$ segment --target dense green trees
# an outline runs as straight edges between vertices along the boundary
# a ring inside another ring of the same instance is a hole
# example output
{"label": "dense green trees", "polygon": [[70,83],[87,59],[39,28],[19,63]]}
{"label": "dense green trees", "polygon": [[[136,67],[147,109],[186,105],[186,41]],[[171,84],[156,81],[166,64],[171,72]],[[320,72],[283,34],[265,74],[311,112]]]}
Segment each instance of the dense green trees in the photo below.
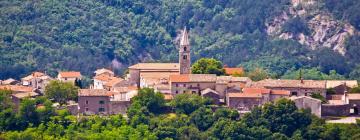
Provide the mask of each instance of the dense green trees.
{"label": "dense green trees", "polygon": [[191,114],[191,113],[199,108],[204,106],[206,102],[206,100],[197,95],[191,94],[180,94],[176,96],[175,97],[170,103],[170,105],[174,108],[177,113]]}
{"label": "dense green trees", "polygon": [[[355,139],[359,138],[360,127],[355,124],[325,124],[325,121],[310,114],[310,111],[297,109],[294,102],[283,98],[275,103],[267,103],[262,107],[258,107],[240,118],[237,111],[226,108],[220,108],[216,109],[204,103],[188,114],[180,111],[166,112],[157,112],[157,115],[147,109],[155,104],[165,107],[169,105],[163,103],[163,96],[159,96],[152,90],[144,88],[131,105],[126,118],[121,115],[101,116],[84,116],[76,117],[69,114],[66,110],[48,111],[52,113],[49,120],[39,119],[41,116],[39,109],[45,109],[38,106],[44,105],[49,101],[44,98],[38,98],[35,100],[25,100],[22,104],[22,115],[30,117],[24,120],[35,122],[39,125],[27,125],[25,131],[20,128],[4,129],[2,118],[0,122],[3,133],[0,134],[0,139],[106,139],[147,139],[151,140],[160,139],[192,139],[196,140],[215,139],[230,139],[234,140],[241,139],[297,139]],[[184,99],[188,96],[190,100],[175,100],[190,105],[196,103],[190,98],[193,98],[200,102],[201,97],[196,95],[181,94],[174,97]],[[175,110],[184,106],[173,106]],[[0,91],[1,94],[9,91]],[[176,104],[173,99],[172,104]],[[19,130],[17,131],[7,131],[9,130]]]}
{"label": "dense green trees", "polygon": [[[251,63],[259,63],[261,67],[279,77],[290,69],[296,70],[302,67],[319,67],[322,72],[327,73],[331,70],[335,70],[339,73],[347,76],[354,65],[360,63],[357,59],[358,37],[349,38],[345,57],[335,53],[331,50],[321,51],[314,55],[308,53],[313,51],[293,40],[279,40],[268,36],[266,32],[266,22],[271,20],[276,16],[282,13],[290,4],[290,0],[242,0],[210,1],[206,0],[200,1],[193,0],[177,2],[166,0],[143,1],[139,0],[99,0],[79,1],[75,2],[46,0],[41,2],[35,1],[6,0],[1,2],[0,17],[0,55],[0,79],[5,79],[10,77],[19,78],[28,74],[35,70],[45,71],[53,77],[60,70],[77,70],[89,77],[95,69],[101,67],[114,67],[119,75],[129,64],[149,61],[176,62],[178,57],[175,40],[179,30],[185,26],[190,28],[192,51],[192,62],[204,57],[214,58],[230,66],[243,65]],[[349,0],[342,3],[335,0],[323,1],[326,8],[340,20],[347,20],[358,29],[357,3]],[[283,30],[291,32],[305,32],[307,29],[301,18],[294,18],[287,23]],[[344,60],[352,65],[340,63]]]}
{"label": "dense green trees", "polygon": [[212,58],[201,58],[194,63],[191,68],[193,74],[209,74],[224,75],[225,73],[225,69],[224,71],[222,62]]}
{"label": "dense green trees", "polygon": [[56,80],[52,80],[45,88],[45,94],[48,98],[53,99],[57,102],[61,104],[65,104],[67,100],[77,100],[78,87],[75,86],[71,83],[58,81]]}

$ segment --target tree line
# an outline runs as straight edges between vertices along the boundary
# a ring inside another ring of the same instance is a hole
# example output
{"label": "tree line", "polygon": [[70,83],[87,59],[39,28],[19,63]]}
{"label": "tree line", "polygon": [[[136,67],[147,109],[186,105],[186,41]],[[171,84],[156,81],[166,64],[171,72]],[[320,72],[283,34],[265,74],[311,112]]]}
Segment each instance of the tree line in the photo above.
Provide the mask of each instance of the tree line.
{"label": "tree line", "polygon": [[[0,135],[0,139],[193,139],[198,140],[207,139],[269,139],[294,140],[311,139],[327,139],[331,140],[346,139],[359,139],[360,127],[356,124],[326,124],[324,120],[312,115],[309,110],[300,110],[296,108],[295,103],[287,99],[281,99],[273,103],[268,103],[261,107],[257,107],[250,112],[240,117],[238,111],[218,106],[215,110],[212,100],[193,94],[182,94],[176,95],[174,99],[170,101],[166,101],[162,93],[156,92],[152,89],[145,88],[140,90],[138,95],[132,99],[132,103],[125,116],[121,115],[99,116],[95,115],[91,116],[81,116],[78,118],[69,114],[68,110],[54,110],[50,105],[48,109],[44,108],[43,112],[49,112],[35,116],[32,115],[39,113],[41,109],[28,102],[42,103],[40,99],[23,101],[19,111],[19,115],[25,117],[14,121],[24,121],[29,124],[25,127],[12,127],[4,123],[7,117],[6,113],[9,108],[8,99],[6,95],[9,91],[0,91],[1,95],[1,101],[0,126],[2,132]],[[43,114],[52,114],[47,116]]]}

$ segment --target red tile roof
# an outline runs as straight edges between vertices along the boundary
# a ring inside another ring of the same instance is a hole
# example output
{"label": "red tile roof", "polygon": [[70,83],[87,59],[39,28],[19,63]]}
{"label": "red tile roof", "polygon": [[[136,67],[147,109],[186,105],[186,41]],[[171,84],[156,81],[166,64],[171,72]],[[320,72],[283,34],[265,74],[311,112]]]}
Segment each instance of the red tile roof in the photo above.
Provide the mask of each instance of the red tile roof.
{"label": "red tile roof", "polygon": [[270,91],[270,89],[260,88],[243,88],[242,91],[244,94],[270,94],[271,89]]}
{"label": "red tile roof", "polygon": [[101,74],[102,75],[96,75],[94,78],[94,79],[102,81],[106,81],[106,82],[111,80],[112,76],[111,78],[110,76]]}
{"label": "red tile roof", "polygon": [[271,90],[271,94],[278,95],[290,95],[290,91],[286,90]]}
{"label": "red tile roof", "polygon": [[124,80],[124,79],[116,77],[112,77],[111,80],[106,83],[105,86],[112,87],[116,84],[119,83]]}
{"label": "red tile roof", "polygon": [[111,96],[115,94],[117,94],[117,92],[108,91],[104,89],[79,89],[78,94],[78,96]]}
{"label": "red tile roof", "polygon": [[254,87],[273,88],[279,88],[277,87],[284,88],[321,88],[325,89],[326,87],[326,81],[316,80],[284,80],[266,79],[256,82],[252,82],[247,85],[249,87]]}
{"label": "red tile roof", "polygon": [[215,74],[182,74],[180,75],[170,75],[170,82],[216,82],[216,78],[217,79]]}
{"label": "red tile roof", "polygon": [[80,78],[81,77],[81,73],[76,71],[69,71],[65,72],[59,72],[60,77],[65,78]]}
{"label": "red tile roof", "polygon": [[260,93],[247,94],[245,93],[229,93],[228,96],[230,98],[262,98],[262,94]]}
{"label": "red tile roof", "polygon": [[189,82],[190,80],[189,76],[187,75],[170,75],[170,81],[173,82]]}
{"label": "red tile roof", "polygon": [[33,88],[31,87],[26,86],[12,85],[2,85],[1,84],[0,89],[4,89],[11,90],[15,92],[32,92],[33,90]]}

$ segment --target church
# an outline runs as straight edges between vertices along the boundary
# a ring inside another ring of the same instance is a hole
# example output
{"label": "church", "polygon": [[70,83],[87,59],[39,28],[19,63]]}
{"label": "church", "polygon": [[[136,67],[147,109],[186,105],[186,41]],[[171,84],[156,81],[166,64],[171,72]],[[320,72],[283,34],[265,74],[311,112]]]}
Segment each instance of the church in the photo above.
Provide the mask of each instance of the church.
{"label": "church", "polygon": [[182,31],[179,46],[179,59],[178,63],[140,63],[133,65],[129,67],[129,73],[126,78],[129,82],[136,86],[140,88],[152,88],[156,91],[163,93],[166,95],[173,96],[177,94],[181,94],[185,93],[192,94],[196,94],[214,99],[214,102],[219,103],[224,103],[225,95],[230,91],[235,92],[239,92],[241,88],[247,84],[251,80],[247,77],[218,76],[214,74],[191,74],[191,56],[190,52],[191,48],[189,40],[189,36],[188,32],[185,27]]}
{"label": "church", "polygon": [[129,74],[128,74],[126,79],[127,79],[133,84],[138,86],[139,87],[151,87],[154,85],[164,83],[169,80],[170,75],[185,74],[190,74],[191,72],[191,67],[190,46],[188,33],[186,29],[187,28],[184,28],[181,35],[179,51],[179,62],[177,63],[140,63],[133,65],[129,67]]}

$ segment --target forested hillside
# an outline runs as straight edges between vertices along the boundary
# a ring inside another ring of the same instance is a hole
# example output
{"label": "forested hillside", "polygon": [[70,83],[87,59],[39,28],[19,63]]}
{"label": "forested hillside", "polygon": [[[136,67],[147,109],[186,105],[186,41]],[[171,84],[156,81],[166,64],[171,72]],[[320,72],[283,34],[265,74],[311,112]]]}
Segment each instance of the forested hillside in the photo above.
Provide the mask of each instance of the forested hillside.
{"label": "forested hillside", "polygon": [[[360,27],[359,0],[328,0],[319,3],[318,10],[329,14],[343,24],[349,24],[355,28],[354,34],[346,39],[345,45],[346,53],[342,54],[332,49],[321,46],[313,48],[301,43],[295,38],[283,39],[268,35],[267,30],[267,23],[287,11],[292,4],[290,0],[178,0],[66,0],[60,1],[52,0],[1,0],[0,8],[0,80],[10,77],[19,78],[35,70],[45,71],[53,76],[60,70],[79,70],[86,75],[90,75],[96,68],[105,67],[111,67],[116,68],[118,73],[122,71],[129,65],[134,63],[155,61],[162,62],[177,62],[177,36],[180,30],[185,26],[190,29],[190,36],[192,47],[192,62],[202,57],[213,57],[230,66],[244,66],[249,70],[260,67],[266,70],[276,77],[298,70],[299,68],[308,69],[314,68],[324,73],[328,73],[332,70],[347,77],[354,78],[360,78],[360,66],[358,66],[360,53],[360,36],[358,32]],[[288,20],[280,30],[293,33],[305,32],[310,35],[314,32],[308,29],[306,22],[310,17],[303,17],[296,19]]]}

